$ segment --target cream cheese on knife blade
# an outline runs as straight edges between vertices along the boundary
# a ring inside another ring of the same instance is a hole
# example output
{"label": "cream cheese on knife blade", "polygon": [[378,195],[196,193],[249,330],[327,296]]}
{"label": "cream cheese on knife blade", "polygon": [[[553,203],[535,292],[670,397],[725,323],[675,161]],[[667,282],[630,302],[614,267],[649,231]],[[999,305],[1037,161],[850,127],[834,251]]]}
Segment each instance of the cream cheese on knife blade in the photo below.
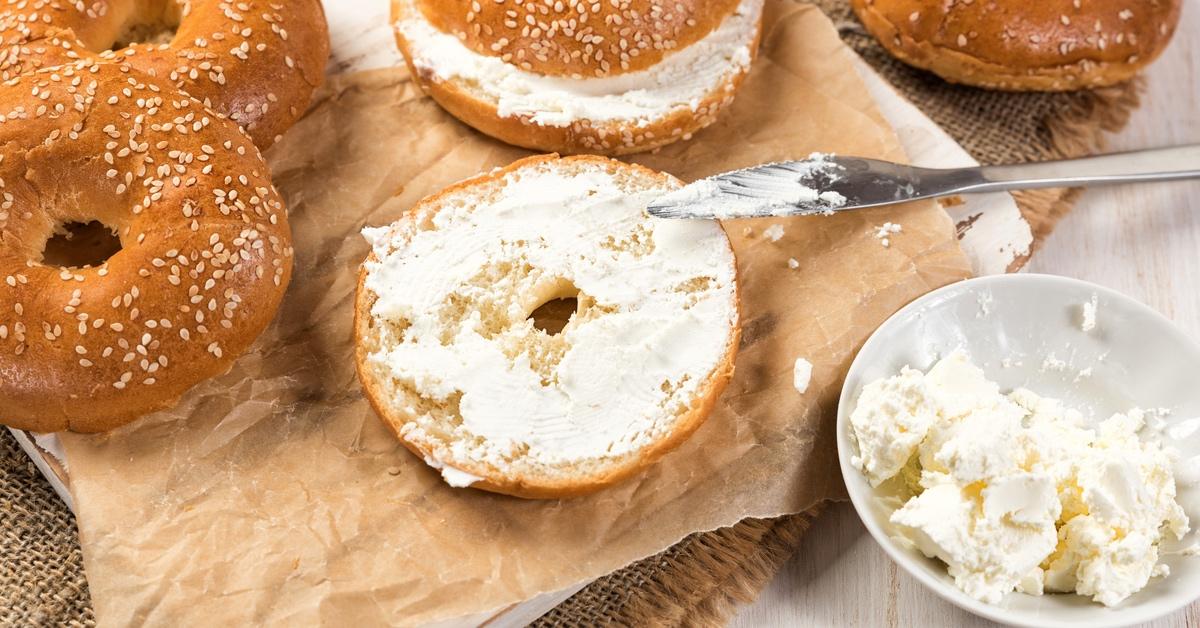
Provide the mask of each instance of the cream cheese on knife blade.
{"label": "cream cheese on knife blade", "polygon": [[816,189],[803,182],[818,174],[831,182],[838,180],[837,164],[827,161],[829,156],[821,153],[811,153],[805,162],[791,162],[786,170],[779,164],[781,171],[766,175],[751,173],[764,169],[762,165],[741,172],[755,185],[743,188],[729,180],[729,173],[699,180],[658,198],[653,203],[659,205],[688,207],[690,213],[722,220],[769,214],[771,209],[808,205],[814,205],[814,213],[829,213],[847,203],[846,197],[836,191]]}

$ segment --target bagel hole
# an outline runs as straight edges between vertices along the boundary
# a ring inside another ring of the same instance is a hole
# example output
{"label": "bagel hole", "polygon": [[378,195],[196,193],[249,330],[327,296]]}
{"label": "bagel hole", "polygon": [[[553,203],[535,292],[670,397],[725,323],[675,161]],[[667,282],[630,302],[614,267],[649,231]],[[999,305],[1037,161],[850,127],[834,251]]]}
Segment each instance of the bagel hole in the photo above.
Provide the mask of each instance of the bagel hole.
{"label": "bagel hole", "polygon": [[575,295],[551,300],[535,309],[528,318],[533,322],[534,327],[552,336],[559,334],[570,321],[578,309],[578,300]]}
{"label": "bagel hole", "polygon": [[122,246],[117,233],[109,227],[98,221],[65,223],[59,226],[45,244],[42,255],[42,264],[67,268],[79,268],[100,266],[115,254],[121,250]]}
{"label": "bagel hole", "polygon": [[152,0],[140,2],[140,8],[123,27],[110,49],[116,51],[127,47],[132,44],[141,44],[154,45],[169,44],[174,40],[181,21],[181,6],[176,0]]}

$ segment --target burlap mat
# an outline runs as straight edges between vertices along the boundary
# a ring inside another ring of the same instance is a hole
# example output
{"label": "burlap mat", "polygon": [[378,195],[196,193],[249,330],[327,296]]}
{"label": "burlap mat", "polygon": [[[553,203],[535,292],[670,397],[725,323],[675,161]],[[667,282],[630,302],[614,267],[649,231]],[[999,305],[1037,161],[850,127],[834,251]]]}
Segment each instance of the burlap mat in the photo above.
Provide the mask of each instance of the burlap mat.
{"label": "burlap mat", "polygon": [[94,625],[78,540],[73,516],[7,430],[0,430],[0,572],[0,626]]}
{"label": "burlap mat", "polygon": [[[668,550],[594,582],[534,623],[539,626],[587,626],[599,624],[681,626],[722,624],[737,604],[752,600],[796,549],[800,538],[821,508],[806,513],[772,520],[748,520],[730,528],[693,535]],[[1103,132],[1121,129],[1138,100],[1137,84],[1074,94],[1004,94],[953,86],[892,60],[860,27],[844,0],[819,0],[815,2],[833,19],[846,42],[982,163],[1034,161],[1092,153],[1103,145]],[[0,625],[94,625],[73,517],[6,430],[0,437]],[[1035,244],[1041,242],[1075,199],[1074,191],[1045,190],[1019,194],[1018,203],[1034,229]]]}

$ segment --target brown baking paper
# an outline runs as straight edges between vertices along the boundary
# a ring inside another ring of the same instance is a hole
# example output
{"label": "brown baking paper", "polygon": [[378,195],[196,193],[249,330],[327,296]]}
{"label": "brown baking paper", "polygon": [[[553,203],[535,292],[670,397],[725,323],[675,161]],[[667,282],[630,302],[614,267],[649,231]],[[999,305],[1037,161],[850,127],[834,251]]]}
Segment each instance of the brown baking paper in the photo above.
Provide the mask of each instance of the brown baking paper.
{"label": "brown baking paper", "polygon": [[[931,204],[838,216],[727,224],[739,260],[745,325],[735,376],[709,420],[688,442],[638,477],[589,497],[560,501],[530,501],[445,486],[436,473],[401,447],[365,402],[353,371],[351,321],[356,269],[368,250],[359,229],[389,223],[426,193],[528,154],[480,136],[445,114],[396,68],[340,78],[269,157],[290,209],[297,253],[295,278],[276,322],[227,375],[200,385],[175,408],[102,436],[64,435],[87,573],[99,624],[211,625],[255,622],[345,625],[414,624],[481,613],[598,577],[671,545],[691,532],[731,525],[741,519],[795,513],[841,492],[832,429],[840,383],[855,350],[884,318],[912,298],[969,273],[948,216]],[[690,179],[750,164],[826,151],[903,159],[902,152],[859,82],[852,60],[826,19],[814,8],[772,0],[762,56],[734,105],[713,128],[637,161]],[[813,382],[803,395],[792,386],[793,362],[800,356],[814,363]],[[874,232],[886,219],[904,226],[885,249]],[[773,223],[786,232],[776,243],[762,234]]]}

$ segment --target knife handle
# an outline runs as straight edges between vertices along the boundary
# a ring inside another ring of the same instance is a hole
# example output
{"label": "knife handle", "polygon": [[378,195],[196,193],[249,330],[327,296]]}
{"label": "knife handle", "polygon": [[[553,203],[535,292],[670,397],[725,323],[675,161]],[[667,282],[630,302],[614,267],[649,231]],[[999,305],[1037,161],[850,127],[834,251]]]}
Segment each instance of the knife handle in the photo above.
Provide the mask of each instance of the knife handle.
{"label": "knife handle", "polygon": [[978,169],[978,178],[962,187],[961,192],[981,192],[1054,187],[1068,187],[1138,182],[1168,181],[1195,178],[1200,178],[1200,144],[1175,147],[1137,151],[1066,160],[1024,164],[985,166]]}

